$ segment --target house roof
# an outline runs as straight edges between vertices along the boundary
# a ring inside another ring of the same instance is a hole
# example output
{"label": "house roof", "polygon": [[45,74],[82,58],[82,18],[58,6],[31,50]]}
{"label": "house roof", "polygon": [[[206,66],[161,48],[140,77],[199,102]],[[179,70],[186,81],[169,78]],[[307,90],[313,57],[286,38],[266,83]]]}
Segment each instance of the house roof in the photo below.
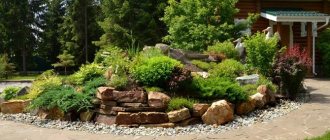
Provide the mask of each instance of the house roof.
{"label": "house roof", "polygon": [[286,9],[280,8],[270,8],[262,10],[261,15],[261,16],[270,20],[276,21],[279,22],[326,22],[330,16],[330,15],[323,13],[322,13],[315,11],[306,11],[302,9],[296,8],[284,8]]}

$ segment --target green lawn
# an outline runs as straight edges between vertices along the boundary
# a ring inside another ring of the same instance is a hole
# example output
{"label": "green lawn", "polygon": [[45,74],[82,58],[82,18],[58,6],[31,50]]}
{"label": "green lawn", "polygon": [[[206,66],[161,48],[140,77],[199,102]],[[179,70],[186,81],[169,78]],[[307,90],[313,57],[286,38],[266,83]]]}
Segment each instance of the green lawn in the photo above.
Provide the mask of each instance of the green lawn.
{"label": "green lawn", "polygon": [[329,131],[324,134],[324,135],[312,138],[307,138],[304,140],[330,140],[330,131]]}

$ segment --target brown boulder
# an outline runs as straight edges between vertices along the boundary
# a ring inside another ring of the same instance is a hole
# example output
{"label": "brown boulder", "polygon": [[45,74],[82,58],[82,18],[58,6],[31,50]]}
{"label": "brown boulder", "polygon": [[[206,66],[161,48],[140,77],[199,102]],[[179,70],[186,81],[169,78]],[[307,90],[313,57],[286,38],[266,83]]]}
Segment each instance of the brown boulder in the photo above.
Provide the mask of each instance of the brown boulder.
{"label": "brown boulder", "polygon": [[253,98],[252,99],[254,103],[255,101],[255,107],[257,108],[261,108],[265,105],[267,104],[267,100],[266,96],[260,93],[257,93],[249,97]]}
{"label": "brown boulder", "polygon": [[112,109],[110,110],[117,112],[162,112],[166,109],[162,108],[146,107],[112,107]]}
{"label": "brown boulder", "polygon": [[13,100],[11,101],[3,102],[1,105],[1,112],[5,114],[15,114],[22,113],[24,112],[26,107],[30,104],[31,100]]}
{"label": "brown boulder", "polygon": [[114,125],[116,120],[116,116],[112,116],[106,115],[98,114],[95,119],[95,122],[100,123],[106,124],[109,125]]}
{"label": "brown boulder", "polygon": [[110,87],[99,87],[97,90],[96,97],[101,100],[112,100],[114,99],[114,95],[113,94],[114,88]]}
{"label": "brown boulder", "polygon": [[121,103],[117,106],[124,107],[148,107],[148,105],[147,104],[139,103]]}
{"label": "brown boulder", "polygon": [[119,103],[146,103],[147,101],[147,94],[145,92],[141,91],[115,91],[113,92],[114,96],[114,100],[118,102]]}
{"label": "brown boulder", "polygon": [[216,124],[214,125],[219,125],[224,124],[233,120],[234,118],[234,112],[231,106],[232,106],[231,103],[230,103],[225,100],[221,100],[213,103],[212,104],[204,114],[202,117],[203,122],[206,124],[211,125]]}
{"label": "brown boulder", "polygon": [[191,117],[189,110],[190,109],[184,108],[183,109],[172,111],[167,113],[169,120],[169,121],[173,123],[185,120]]}
{"label": "brown boulder", "polygon": [[158,112],[143,112],[135,113],[119,112],[116,118],[116,124],[122,125],[123,124],[156,124],[167,123],[168,121],[168,117],[166,113]]}
{"label": "brown boulder", "polygon": [[254,110],[255,108],[255,104],[256,106],[255,100],[254,100],[250,97],[248,101],[240,103],[235,106],[236,107],[235,110],[237,115],[241,115],[246,114]]}
{"label": "brown boulder", "polygon": [[209,104],[202,104],[196,103],[198,104],[194,104],[193,107],[193,116],[196,117],[201,117],[207,110],[210,106]]}
{"label": "brown boulder", "polygon": [[63,111],[62,111],[58,108],[54,108],[46,110],[44,109],[39,109],[37,115],[39,117],[42,119],[60,120],[64,120],[65,119],[65,115]]}
{"label": "brown boulder", "polygon": [[266,96],[266,102],[269,103],[274,103],[276,100],[275,95],[271,89],[270,89],[265,85],[261,85],[257,88],[257,92],[262,94]]}
{"label": "brown boulder", "polygon": [[201,118],[191,118],[184,120],[178,123],[177,125],[183,127],[185,127],[191,125],[198,124],[202,123]]}
{"label": "brown boulder", "polygon": [[140,125],[141,127],[150,128],[158,128],[156,127],[165,128],[174,128],[175,126],[175,124],[173,123],[164,123],[160,124],[146,124]]}
{"label": "brown boulder", "polygon": [[159,92],[149,92],[148,95],[148,103],[150,107],[165,108],[167,108],[169,101],[170,103],[171,98],[167,95],[163,93]]}
{"label": "brown boulder", "polygon": [[100,114],[107,115],[116,115],[119,113],[115,112],[116,111],[102,109],[101,108],[99,109],[95,109],[95,113],[96,112]]}

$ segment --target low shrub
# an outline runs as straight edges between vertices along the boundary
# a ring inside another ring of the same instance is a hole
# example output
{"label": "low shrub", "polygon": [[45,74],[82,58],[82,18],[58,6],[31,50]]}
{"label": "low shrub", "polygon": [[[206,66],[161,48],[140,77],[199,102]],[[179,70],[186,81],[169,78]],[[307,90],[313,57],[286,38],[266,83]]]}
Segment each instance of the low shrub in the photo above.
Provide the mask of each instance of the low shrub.
{"label": "low shrub", "polygon": [[148,92],[161,92],[164,90],[162,88],[158,87],[144,87],[144,89]]}
{"label": "low shrub", "polygon": [[101,86],[105,86],[106,85],[108,81],[103,77],[97,77],[99,78],[95,78],[89,81],[87,81],[83,88],[82,92],[87,95],[91,97],[94,97],[95,95],[96,89]]}
{"label": "low shrub", "polygon": [[321,32],[317,40],[317,44],[316,46],[320,51],[322,58],[322,62],[323,64],[321,68],[324,75],[330,77],[330,39],[329,41],[330,35],[330,28],[327,28],[327,29]]}
{"label": "low shrub", "polygon": [[172,98],[169,103],[168,106],[167,110],[165,111],[169,112],[175,110],[181,109],[184,108],[184,107],[189,109],[192,110],[193,106],[193,104],[197,103],[197,101],[190,99],[178,97],[174,97],[176,98]]}
{"label": "low shrub", "polygon": [[64,112],[76,111],[78,112],[84,110],[86,110],[92,107],[92,105],[90,101],[91,99],[88,95],[84,94],[78,93],[71,87],[66,87],[62,86],[62,87],[53,88],[43,92],[41,95],[32,101],[29,107],[29,109],[39,109],[37,108],[44,109],[51,109],[57,107]]}
{"label": "low shrub", "polygon": [[7,87],[3,90],[2,94],[0,94],[1,97],[5,100],[9,100],[16,97],[17,96],[17,92],[22,88],[18,87]]}
{"label": "low shrub", "polygon": [[109,86],[111,86],[117,89],[117,90],[121,90],[125,88],[127,85],[129,81],[128,76],[124,75],[119,75],[113,74],[115,75],[112,75],[110,80],[109,82]]}
{"label": "low shrub", "polygon": [[130,72],[134,78],[144,85],[151,86],[160,86],[164,84],[170,77],[175,67],[180,67],[181,65],[179,61],[170,58],[166,56],[160,56],[156,57],[153,57],[149,59],[141,60],[143,61],[133,66],[130,70]]}
{"label": "low shrub", "polygon": [[228,59],[237,59],[239,58],[239,54],[238,53],[235,49],[235,48],[234,44],[229,41],[226,41],[222,43],[216,43],[215,45],[211,46],[208,47],[207,52],[210,55],[216,58],[217,59],[221,60]]}
{"label": "low shrub", "polygon": [[242,85],[243,90],[248,94],[248,96],[256,94],[257,92],[258,85],[254,84],[248,84],[243,86]]}
{"label": "low shrub", "polygon": [[288,96],[292,99],[296,99],[301,83],[305,77],[307,72],[308,67],[311,67],[311,60],[306,51],[302,49],[298,46],[294,46],[287,49],[288,50],[277,59],[274,67],[275,69],[274,70],[276,77],[279,77],[282,84],[280,85],[283,85],[283,89],[287,96]]}
{"label": "low shrub", "polygon": [[214,77],[210,77],[205,79],[200,77],[194,77],[192,84],[192,89],[200,95],[200,97],[207,99],[225,99],[233,103],[235,103],[245,101],[249,98],[246,92],[239,85],[239,84],[234,82],[230,79],[226,78]]}
{"label": "low shrub", "polygon": [[71,75],[67,78],[67,82],[70,84],[77,85],[82,85],[86,82],[91,80],[95,78],[103,76],[104,72],[105,72],[104,68],[103,68],[98,65],[99,64],[94,63],[90,64],[84,65],[80,67],[79,71],[78,71]]}
{"label": "low shrub", "polygon": [[15,68],[14,64],[9,62],[9,58],[7,54],[3,54],[5,55],[0,55],[0,78],[4,78],[6,79],[11,75],[14,73],[15,69]]}
{"label": "low shrub", "polygon": [[62,84],[62,79],[56,75],[54,71],[53,70],[49,70],[47,71],[46,71],[40,75],[34,80],[30,89],[27,94],[20,97],[18,98],[23,99],[34,99],[41,95],[43,92],[48,90],[49,89],[55,88],[61,86]]}
{"label": "low shrub", "polygon": [[168,89],[170,91],[176,91],[184,88],[191,84],[192,78],[191,71],[188,70],[184,68],[179,67],[175,67],[170,77],[166,82],[165,88],[163,85],[163,88]]}
{"label": "low shrub", "polygon": [[269,76],[270,73],[272,69],[272,65],[274,61],[277,50],[277,46],[278,40],[277,36],[275,36],[267,40],[265,35],[261,33],[256,33],[256,34],[247,38],[244,42],[247,54],[247,63],[256,68],[262,75]]}
{"label": "low shrub", "polygon": [[209,63],[202,61],[198,60],[195,60],[191,61],[192,63],[193,64],[197,66],[197,67],[202,69],[203,70],[207,71],[213,68],[217,65],[215,62],[211,62]]}
{"label": "low shrub", "polygon": [[223,77],[227,77],[233,79],[243,74],[244,72],[244,65],[237,61],[232,59],[227,59],[217,65],[212,69],[208,72],[212,75],[210,76]]}

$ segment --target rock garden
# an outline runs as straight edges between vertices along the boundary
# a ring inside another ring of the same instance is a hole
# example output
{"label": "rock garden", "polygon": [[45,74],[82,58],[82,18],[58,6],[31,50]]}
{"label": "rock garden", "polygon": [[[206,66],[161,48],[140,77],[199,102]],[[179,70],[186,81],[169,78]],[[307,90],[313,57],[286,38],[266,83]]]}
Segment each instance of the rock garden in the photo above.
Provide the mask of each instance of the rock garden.
{"label": "rock garden", "polygon": [[[64,20],[60,29],[54,29],[56,33],[46,33],[42,36],[54,38],[39,39],[42,45],[30,50],[18,49],[6,55],[0,55],[0,77],[8,78],[10,73],[15,70],[14,64],[10,63],[9,58],[22,59],[13,54],[21,51],[25,66],[25,53],[36,50],[43,51],[35,54],[46,58],[47,62],[60,61],[53,64],[55,69],[45,71],[36,78],[30,87],[21,88],[15,87],[6,87],[0,95],[0,119],[26,123],[47,128],[67,129],[79,131],[89,131],[95,133],[110,133],[120,135],[173,135],[202,133],[207,134],[219,133],[279,117],[299,108],[303,94],[307,90],[302,83],[311,66],[311,61],[303,46],[296,45],[292,47],[280,46],[278,34],[271,36],[258,32],[251,35],[243,32],[246,28],[251,28],[259,15],[251,14],[243,22],[235,23],[234,18],[238,11],[235,7],[236,2],[229,0],[196,1],[186,0],[180,2],[171,0],[159,3],[146,1],[135,3],[131,1],[120,2],[114,1],[102,1],[95,9],[102,9],[101,12],[96,10],[91,13],[103,13],[103,16],[89,16],[94,23],[87,23],[92,27],[87,27],[85,14],[84,25],[80,24],[82,19],[75,21],[82,16],[76,15],[79,1],[51,7],[60,7],[71,6],[59,20]],[[48,59],[48,50],[60,53],[57,58]],[[99,31],[99,36],[87,37],[87,29],[94,31]],[[67,75],[67,67],[73,67],[71,75]],[[65,75],[60,75],[59,68],[63,66]],[[87,10],[96,4],[91,4],[83,9]],[[55,43],[60,50],[52,50]],[[93,52],[88,54],[88,45]],[[48,22],[58,19],[47,19]],[[23,27],[31,27],[32,23]],[[47,44],[47,40],[55,41]],[[23,44],[17,43],[7,43],[4,44]],[[137,8],[142,12],[135,12]],[[93,60],[87,56],[93,56]],[[84,55],[81,50],[86,51]],[[27,67],[23,66],[25,72]],[[49,13],[45,15],[55,15]]]}

